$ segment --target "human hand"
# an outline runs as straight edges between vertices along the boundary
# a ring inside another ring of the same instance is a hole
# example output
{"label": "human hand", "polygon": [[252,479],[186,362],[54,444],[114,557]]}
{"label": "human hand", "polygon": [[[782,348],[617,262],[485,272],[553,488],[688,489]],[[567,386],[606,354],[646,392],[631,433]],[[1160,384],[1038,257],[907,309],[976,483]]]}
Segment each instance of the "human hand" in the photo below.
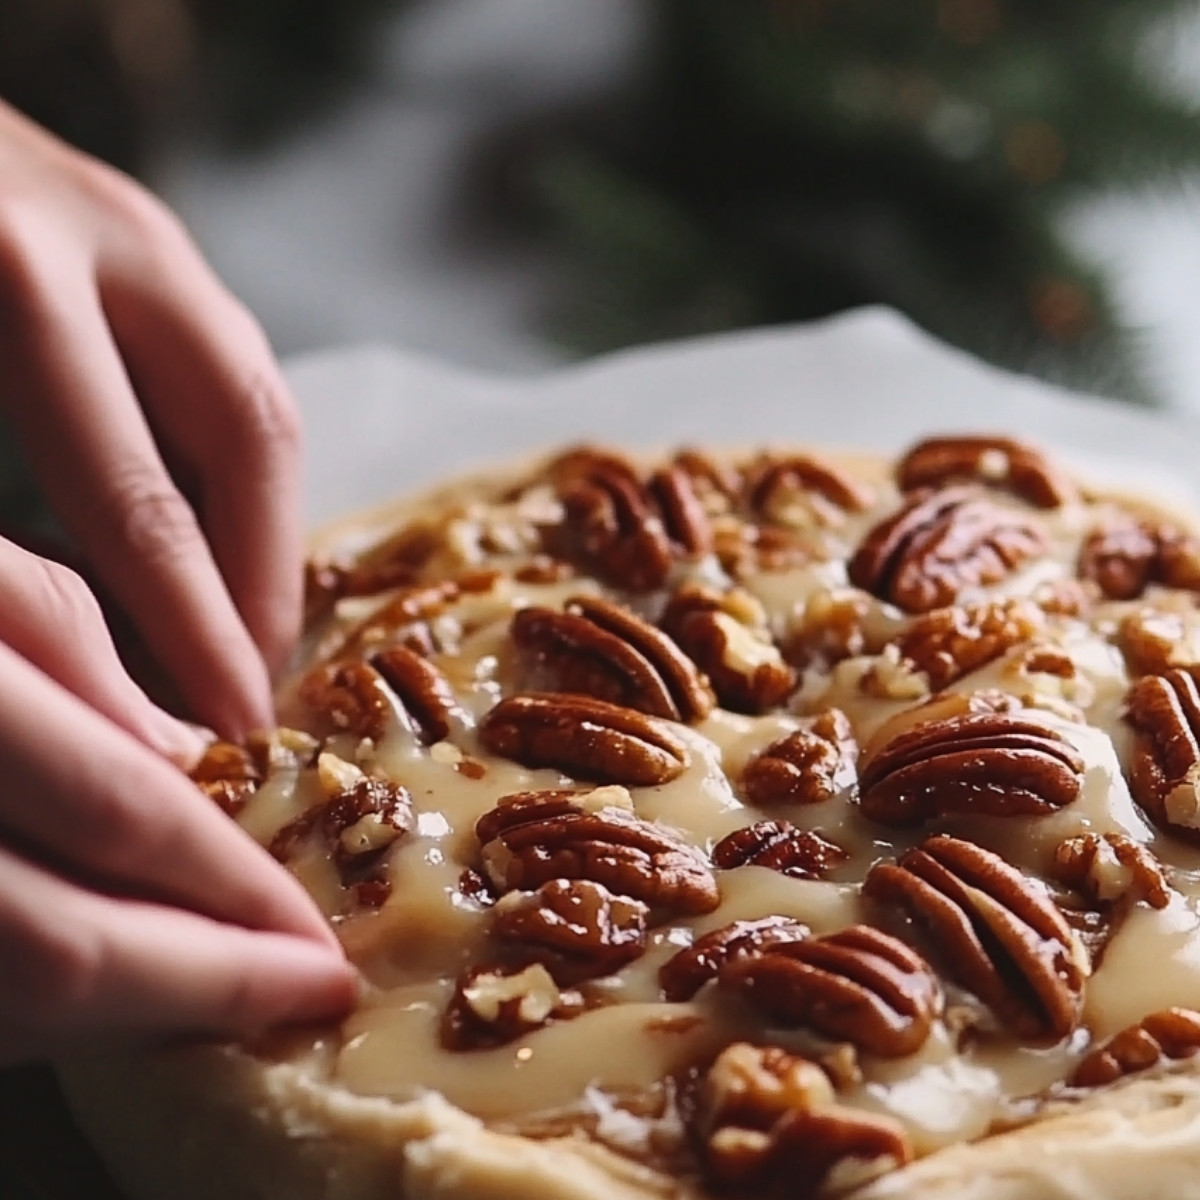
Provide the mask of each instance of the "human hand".
{"label": "human hand", "polygon": [[[66,148],[0,104],[0,396],[49,499],[93,570],[128,613],[196,716],[234,738],[273,719],[268,668],[286,657],[300,617],[297,421],[269,349],[252,318],[219,286],[172,216],[135,184]],[[0,1062],[41,1056],[96,1036],[241,1035],[278,1022],[332,1017],[352,1003],[356,981],[332,934],[298,883],[235,826],[172,764],[197,755],[197,735],[150,702],[120,663],[95,598],[75,573],[0,540],[0,963]],[[176,480],[185,480],[198,508],[185,502]]]}
{"label": "human hand", "polygon": [[270,670],[281,667],[294,642],[301,614],[300,437],[297,415],[267,342],[253,318],[217,281],[172,213],[130,179],[72,150],[0,103],[0,399],[49,502],[97,578],[116,599],[196,719],[233,738],[271,722]]}

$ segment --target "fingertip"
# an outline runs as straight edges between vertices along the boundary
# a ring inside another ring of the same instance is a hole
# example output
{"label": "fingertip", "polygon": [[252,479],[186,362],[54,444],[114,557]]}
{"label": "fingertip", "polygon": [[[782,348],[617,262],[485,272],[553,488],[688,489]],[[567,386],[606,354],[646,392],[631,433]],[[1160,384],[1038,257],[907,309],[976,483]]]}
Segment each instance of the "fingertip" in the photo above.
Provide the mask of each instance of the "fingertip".
{"label": "fingertip", "polygon": [[360,985],[358,972],[344,959],[303,939],[277,935],[262,935],[256,948],[254,969],[259,978],[259,986],[250,988],[243,997],[244,1008],[235,1017],[241,1034],[257,1032],[270,1026],[335,1020],[346,1015],[357,1003]]}

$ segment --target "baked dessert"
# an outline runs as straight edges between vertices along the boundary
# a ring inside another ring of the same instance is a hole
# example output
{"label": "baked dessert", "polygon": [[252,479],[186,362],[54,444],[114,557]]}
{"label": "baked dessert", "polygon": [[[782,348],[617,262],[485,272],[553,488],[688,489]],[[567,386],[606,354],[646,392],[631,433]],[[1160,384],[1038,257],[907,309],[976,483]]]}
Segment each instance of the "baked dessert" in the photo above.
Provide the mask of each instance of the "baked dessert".
{"label": "baked dessert", "polygon": [[364,975],[362,1004],[340,1027],[282,1031],[249,1046],[189,1047],[71,1062],[62,1073],[76,1112],[132,1200],[237,1200],[647,1200],[652,1197],[1089,1197],[1200,1196],[1200,542],[1182,517],[1081,483],[1041,451],[1002,437],[925,440],[895,460],[786,450],[731,455],[687,450],[649,461],[590,446],[462,482],[326,533],[312,561],[305,665],[280,696],[281,727],[243,746],[215,744],[194,774],[201,788],[304,880]]}

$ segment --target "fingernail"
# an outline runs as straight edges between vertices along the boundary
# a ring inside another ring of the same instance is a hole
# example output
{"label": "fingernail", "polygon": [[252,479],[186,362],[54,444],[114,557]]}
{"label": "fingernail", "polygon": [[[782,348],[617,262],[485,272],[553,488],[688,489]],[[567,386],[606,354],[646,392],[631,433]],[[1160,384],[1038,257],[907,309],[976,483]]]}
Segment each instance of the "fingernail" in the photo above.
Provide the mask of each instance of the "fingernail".
{"label": "fingernail", "polygon": [[186,772],[194,767],[214,739],[210,732],[177,719],[161,709],[155,709],[152,716],[152,727],[149,732],[153,750]]}

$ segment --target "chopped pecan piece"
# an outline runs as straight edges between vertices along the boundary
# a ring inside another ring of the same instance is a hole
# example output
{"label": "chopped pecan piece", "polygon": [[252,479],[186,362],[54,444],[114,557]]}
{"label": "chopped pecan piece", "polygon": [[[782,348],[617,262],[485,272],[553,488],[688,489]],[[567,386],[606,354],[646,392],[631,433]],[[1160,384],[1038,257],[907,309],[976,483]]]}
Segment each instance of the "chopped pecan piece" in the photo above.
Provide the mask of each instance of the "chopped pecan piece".
{"label": "chopped pecan piece", "polygon": [[714,515],[728,511],[742,492],[742,479],[739,471],[695,449],[685,448],[680,450],[673,456],[672,465],[688,474],[694,492],[700,500],[707,512]]}
{"label": "chopped pecan piece", "polygon": [[338,659],[349,659],[366,655],[376,648],[398,642],[424,653],[431,652],[438,645],[432,623],[463,593],[460,585],[451,579],[436,583],[416,584],[403,588],[346,632],[336,650]]}
{"label": "chopped pecan piece", "polygon": [[872,491],[854,479],[850,474],[831,463],[813,456],[796,454],[780,458],[766,455],[750,468],[746,489],[746,503],[750,510],[779,525],[804,528],[813,524],[830,525],[839,523],[846,512],[862,512],[869,508],[875,498]]}
{"label": "chopped pecan piece", "polygon": [[745,579],[764,572],[781,571],[805,565],[819,555],[819,547],[805,532],[729,518],[714,526],[714,552],[723,570],[733,579]]}
{"label": "chopped pecan piece", "polygon": [[737,1188],[740,1194],[774,1197],[806,1197],[816,1193],[833,1177],[856,1185],[910,1162],[914,1152],[901,1124],[891,1119],[837,1104],[831,1084],[818,1065],[778,1048],[735,1043],[724,1050],[704,1077],[692,1119],[708,1171],[718,1185]]}
{"label": "chopped pecan piece", "polygon": [[610,600],[577,595],[567,601],[565,612],[536,606],[519,610],[512,619],[511,635],[523,658],[533,686],[553,691],[584,694],[661,718],[693,723],[706,717],[714,705],[713,692],[690,658],[663,632]]}
{"label": "chopped pecan piece", "polygon": [[720,902],[717,886],[705,855],[666,826],[644,820],[622,807],[589,804],[587,793],[548,791],[519,793],[505,797],[476,823],[476,833],[482,847],[483,869],[494,886],[503,891],[534,889],[553,879],[587,879],[643,903],[658,911],[694,914],[709,912]]}
{"label": "chopped pecan piece", "polygon": [[724,870],[749,865],[765,867],[795,878],[812,879],[821,878],[830,870],[846,862],[850,856],[844,849],[815,832],[801,829],[785,821],[765,820],[732,832],[717,843],[712,852],[714,865]]}
{"label": "chopped pecan piece", "polygon": [[1134,599],[1142,595],[1148,585],[1155,583],[1191,591],[1200,591],[1200,540],[1169,525],[1125,513],[1116,515],[1090,533],[1083,543],[1077,566],[1079,578],[1096,583],[1108,598],[1120,600]]}
{"label": "chopped pecan piece", "polygon": [[549,693],[532,693],[504,698],[484,717],[479,730],[483,745],[492,752],[530,767],[552,767],[584,779],[635,786],[655,786],[679,777],[690,761],[686,746],[668,725],[637,711],[586,696]]}
{"label": "chopped pecan piece", "polygon": [[854,786],[857,755],[857,744],[847,716],[838,709],[829,709],[801,722],[801,728],[772,743],[748,762],[743,772],[741,783],[746,798],[753,804],[767,806],[783,803],[813,804],[823,802]]}
{"label": "chopped pecan piece", "polygon": [[560,985],[613,973],[643,953],[646,945],[648,906],[630,896],[615,894],[602,884],[586,879],[558,879],[551,879],[532,892],[509,892],[493,906],[491,929],[496,936],[537,948],[544,953],[543,963]]}
{"label": "chopped pecan piece", "polygon": [[407,647],[397,645],[379,652],[370,659],[370,663],[398,697],[407,720],[425,743],[436,743],[449,737],[458,705],[450,685],[443,673],[426,658]]}
{"label": "chopped pecan piece", "polygon": [[189,773],[191,778],[227,815],[236,817],[263,781],[263,773],[248,749],[236,744],[223,741],[215,741],[207,747],[204,754]]}
{"label": "chopped pecan piece", "polygon": [[795,687],[796,673],[783,659],[767,628],[765,610],[752,596],[738,589],[724,594],[698,584],[686,584],[674,594],[661,619],[662,627],[709,678],[722,706],[735,711],[761,713],[783,702]]}
{"label": "chopped pecan piece", "polygon": [[578,993],[562,992],[544,965],[534,963],[520,968],[496,966],[473,968],[459,980],[441,1022],[441,1041],[446,1050],[461,1051],[492,1048],[506,1044],[554,1020],[569,1019],[582,1011],[583,1005]]}
{"label": "chopped pecan piece", "polygon": [[754,920],[738,921],[703,935],[695,940],[691,946],[679,951],[660,968],[659,979],[665,1000],[676,1002],[691,1000],[704,985],[716,978],[725,965],[744,957],[759,955],[772,947],[803,940],[809,936],[809,927],[790,918],[779,916],[770,916]]}
{"label": "chopped pecan piece", "polygon": [[1128,614],[1121,620],[1117,633],[1117,644],[1125,659],[1131,675],[1165,675],[1174,668],[1200,667],[1200,612],[1194,610],[1174,611],[1146,609]]}
{"label": "chopped pecan piece", "polygon": [[993,853],[961,839],[939,834],[904,854],[898,863],[881,862],[872,867],[864,883],[864,894],[883,904],[901,906],[925,929],[949,975],[993,1010],[1002,1021],[1023,1036],[1048,1036],[1058,1040],[1072,1033],[1080,1019],[1084,981],[1090,971],[1083,948],[1041,882],[1026,876]]}
{"label": "chopped pecan piece", "polygon": [[1135,681],[1126,698],[1126,719],[1137,733],[1130,765],[1129,784],[1134,800],[1158,828],[1192,844],[1200,845],[1200,695],[1195,678],[1184,670],[1173,670],[1163,675],[1151,675]]}
{"label": "chopped pecan piece", "polygon": [[1167,1061],[1188,1058],[1200,1051],[1200,1012],[1191,1009],[1171,1007],[1146,1016],[1139,1022],[1125,1028],[1088,1054],[1078,1065],[1068,1081],[1069,1086],[1081,1088],[1102,1087],[1128,1075],[1160,1066]]}
{"label": "chopped pecan piece", "polygon": [[861,772],[859,801],[864,812],[873,819],[892,826],[915,825],[936,816],[951,813],[968,813],[995,816],[1043,816],[1073,802],[1079,795],[1085,764],[1073,747],[1052,730],[1019,711],[974,713],[921,723],[899,734],[870,759]]}
{"label": "chopped pecan piece", "polygon": [[956,603],[964,590],[998,583],[1026,561],[1046,552],[1046,536],[1028,514],[997,504],[972,488],[950,488],[940,492],[915,492],[901,509],[869,531],[848,565],[850,582],[910,612],[924,612]]}
{"label": "chopped pecan piece", "polygon": [[943,1004],[942,992],[931,969],[917,953],[892,936],[865,925],[856,925],[825,936],[773,945],[758,953],[740,956],[722,966],[718,976],[719,986],[737,991],[774,1021],[807,1027],[824,1037],[852,1043],[861,1050],[880,1057],[902,1057],[916,1051],[926,1041]]}
{"label": "chopped pecan piece", "polygon": [[794,631],[788,640],[785,653],[788,660],[802,668],[813,668],[826,671],[846,658],[863,654],[876,653],[883,648],[882,643],[872,637],[868,625],[869,615],[875,602],[869,594],[860,590],[833,591],[821,589],[808,596]]}
{"label": "chopped pecan piece", "polygon": [[987,664],[1036,634],[1043,624],[1041,609],[1028,600],[1009,599],[967,606],[936,609],[917,617],[896,641],[900,653],[927,675],[931,688],[938,692],[963,676]]}
{"label": "chopped pecan piece", "polygon": [[1107,904],[1126,898],[1133,902],[1144,900],[1151,908],[1162,909],[1169,905],[1171,892],[1159,861],[1148,848],[1121,833],[1088,833],[1066,839],[1056,848],[1054,859],[1054,877],[1092,901]]}
{"label": "chopped pecan piece", "polygon": [[926,439],[908,450],[896,466],[897,483],[905,491],[971,481],[1004,489],[1040,508],[1058,508],[1079,498],[1079,491],[1071,479],[1040,450],[1010,438],[995,436],[944,436]]}

